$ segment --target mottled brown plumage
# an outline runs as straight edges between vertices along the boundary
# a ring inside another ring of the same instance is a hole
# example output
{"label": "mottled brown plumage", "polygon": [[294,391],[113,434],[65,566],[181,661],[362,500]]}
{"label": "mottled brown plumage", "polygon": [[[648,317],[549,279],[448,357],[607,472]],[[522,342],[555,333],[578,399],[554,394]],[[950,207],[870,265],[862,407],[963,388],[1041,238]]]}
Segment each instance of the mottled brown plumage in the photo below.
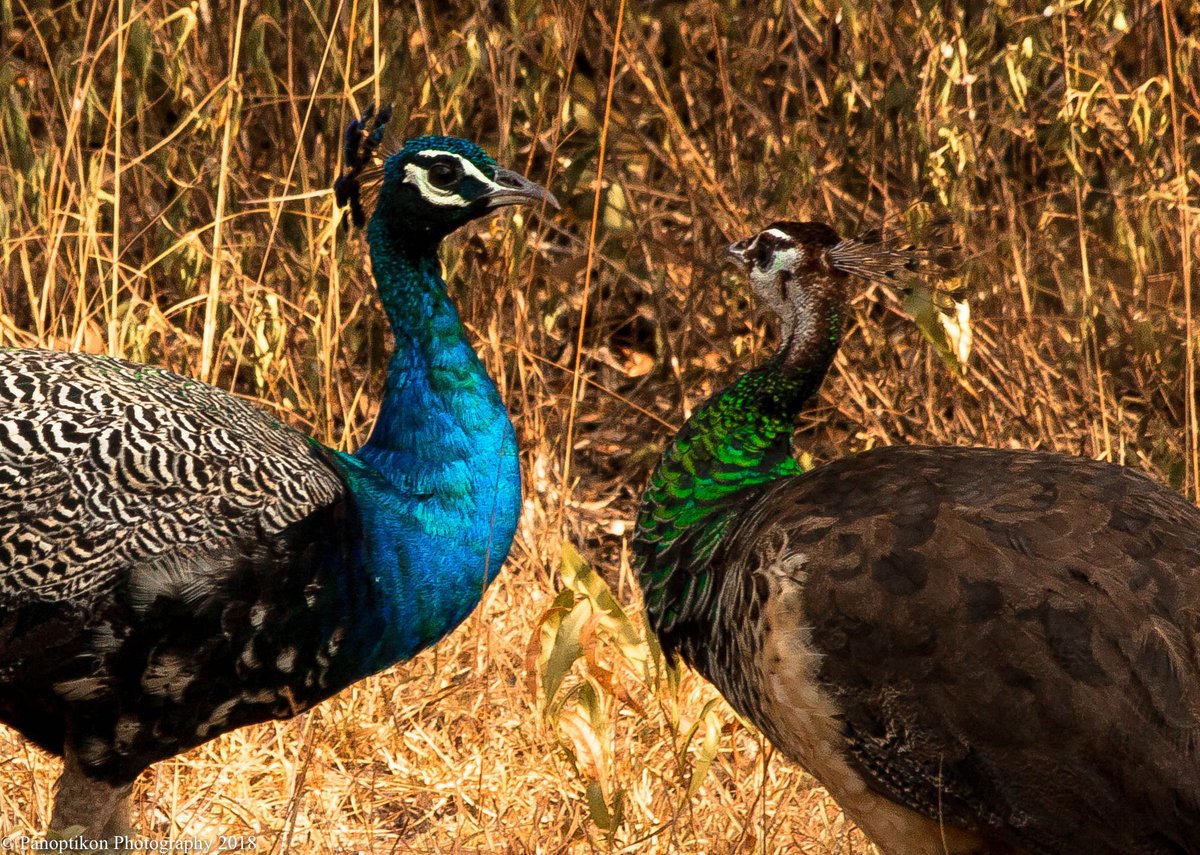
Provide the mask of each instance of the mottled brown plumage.
{"label": "mottled brown plumage", "polygon": [[[766,671],[774,666],[790,679],[786,663],[764,661],[772,635],[806,633],[818,663],[815,690],[831,701],[841,724],[839,753],[872,791],[930,818],[974,832],[993,848],[1037,853],[1200,853],[1200,510],[1141,474],[1116,466],[1045,453],[965,448],[894,447],[844,458],[770,487],[737,521],[711,561],[722,570],[721,604],[708,644],[695,645],[695,665],[786,754],[806,764],[795,738],[768,712],[786,698],[772,696]],[[732,635],[763,639],[734,669],[719,665]],[[767,591],[794,588],[794,610],[773,609]],[[871,834],[872,817],[851,814]]]}
{"label": "mottled brown plumage", "polygon": [[[788,431],[721,430],[735,412],[738,425],[773,424],[783,416],[757,388],[816,388],[838,345],[848,275],[886,274],[902,263],[905,253],[852,241],[857,270],[839,263],[836,236],[796,224],[777,224],[733,247],[758,293],[783,316],[780,353],[701,406],[669,448],[644,497],[636,544],[649,619],[666,650],[679,652],[784,753],[818,779],[887,855],[1195,855],[1200,852],[1200,508],[1130,468],[1049,453],[968,448],[885,447],[840,459],[803,474],[778,463],[791,441]],[[793,418],[806,395],[787,399]]]}

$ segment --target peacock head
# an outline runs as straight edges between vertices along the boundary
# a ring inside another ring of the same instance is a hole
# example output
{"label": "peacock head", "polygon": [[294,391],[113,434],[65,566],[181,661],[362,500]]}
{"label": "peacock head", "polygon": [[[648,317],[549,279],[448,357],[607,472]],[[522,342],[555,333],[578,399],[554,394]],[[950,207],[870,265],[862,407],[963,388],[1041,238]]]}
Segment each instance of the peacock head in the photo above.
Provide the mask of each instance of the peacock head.
{"label": "peacock head", "polygon": [[547,189],[515,172],[501,167],[475,143],[455,137],[427,136],[407,140],[398,151],[376,164],[373,157],[382,139],[384,126],[391,115],[389,107],[375,115],[372,110],[347,128],[345,143],[346,172],[334,186],[338,202],[350,205],[352,221],[361,227],[370,213],[371,227],[410,243],[433,244],[471,220],[502,206],[546,204],[558,210],[558,202]]}

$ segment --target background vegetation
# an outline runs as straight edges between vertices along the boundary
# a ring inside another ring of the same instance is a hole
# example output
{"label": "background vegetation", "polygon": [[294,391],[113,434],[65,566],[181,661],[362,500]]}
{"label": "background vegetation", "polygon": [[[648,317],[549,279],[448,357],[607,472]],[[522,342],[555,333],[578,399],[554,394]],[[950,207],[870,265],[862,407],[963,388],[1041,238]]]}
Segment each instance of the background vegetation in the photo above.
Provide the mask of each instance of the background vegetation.
{"label": "background vegetation", "polygon": [[[878,226],[918,232],[929,216],[948,216],[963,257],[960,284],[972,307],[974,350],[965,376],[947,368],[906,317],[931,315],[874,287],[858,301],[849,338],[797,441],[817,461],[884,443],[958,443],[1052,448],[1136,466],[1194,497],[1197,492],[1195,262],[1200,221],[1200,4],[1192,0],[1065,0],[1042,4],[774,0],[606,3],[530,0],[233,2],[0,0],[0,345],[76,348],[162,364],[244,394],[337,447],[353,448],[366,437],[383,375],[388,336],[358,236],[340,231],[330,195],[343,123],[373,99],[396,105],[393,140],[432,130],[478,139],[507,163],[552,186],[567,210],[549,219],[522,213],[484,223],[451,241],[445,264],[473,340],[500,384],[522,437],[527,511],[506,572],[465,627],[435,650],[352,689],[298,720],[242,730],[153,769],[137,786],[138,827],[159,837],[256,835],[258,851],[515,852],[867,852],[868,846],[804,774],[779,761],[694,675],[666,673],[643,633],[627,548],[639,491],[662,441],[702,396],[763,356],[771,335],[741,282],[718,268],[719,247],[779,217],[820,218],[847,232]],[[0,734],[0,835],[45,826],[57,765],[7,731]]]}

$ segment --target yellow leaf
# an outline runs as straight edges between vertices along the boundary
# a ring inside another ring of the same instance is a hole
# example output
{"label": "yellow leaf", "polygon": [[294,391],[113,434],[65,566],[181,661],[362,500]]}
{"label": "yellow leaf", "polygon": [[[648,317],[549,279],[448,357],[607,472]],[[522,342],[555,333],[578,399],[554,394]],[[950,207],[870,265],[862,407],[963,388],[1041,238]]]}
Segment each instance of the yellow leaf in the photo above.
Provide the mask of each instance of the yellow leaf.
{"label": "yellow leaf", "polygon": [[705,734],[691,774],[688,786],[688,793],[690,797],[696,795],[719,749],[721,730],[716,717],[712,712],[712,701],[706,707],[702,718],[705,728]]}
{"label": "yellow leaf", "polygon": [[946,336],[948,346],[956,359],[960,373],[965,374],[972,346],[972,332],[970,322],[970,311],[969,304],[965,301],[954,300],[954,315],[950,316],[944,313],[939,313],[938,317]]}

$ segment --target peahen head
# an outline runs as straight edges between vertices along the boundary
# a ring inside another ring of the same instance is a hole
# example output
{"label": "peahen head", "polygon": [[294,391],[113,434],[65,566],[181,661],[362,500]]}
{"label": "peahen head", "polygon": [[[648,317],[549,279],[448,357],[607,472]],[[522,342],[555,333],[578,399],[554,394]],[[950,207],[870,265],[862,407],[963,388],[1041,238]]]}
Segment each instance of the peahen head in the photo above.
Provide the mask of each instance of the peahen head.
{"label": "peahen head", "polygon": [[391,112],[387,107],[376,115],[370,109],[364,118],[351,123],[346,132],[344,158],[347,170],[334,186],[339,203],[349,203],[354,224],[362,226],[369,214],[372,232],[378,229],[395,239],[432,248],[442,238],[468,222],[503,206],[544,204],[559,209],[556,199],[545,188],[517,173],[501,167],[477,145],[465,139],[441,136],[425,136],[407,140],[398,151],[384,158],[381,165],[372,162]]}
{"label": "peahen head", "polygon": [[727,252],[746,272],[756,295],[781,318],[782,340],[786,345],[797,332],[803,337],[814,332],[836,336],[849,295],[848,282],[850,275],[873,281],[891,281],[902,271],[915,269],[919,260],[918,253],[889,241],[864,238],[842,239],[834,229],[824,223],[777,221],[760,232],[728,246]]}

